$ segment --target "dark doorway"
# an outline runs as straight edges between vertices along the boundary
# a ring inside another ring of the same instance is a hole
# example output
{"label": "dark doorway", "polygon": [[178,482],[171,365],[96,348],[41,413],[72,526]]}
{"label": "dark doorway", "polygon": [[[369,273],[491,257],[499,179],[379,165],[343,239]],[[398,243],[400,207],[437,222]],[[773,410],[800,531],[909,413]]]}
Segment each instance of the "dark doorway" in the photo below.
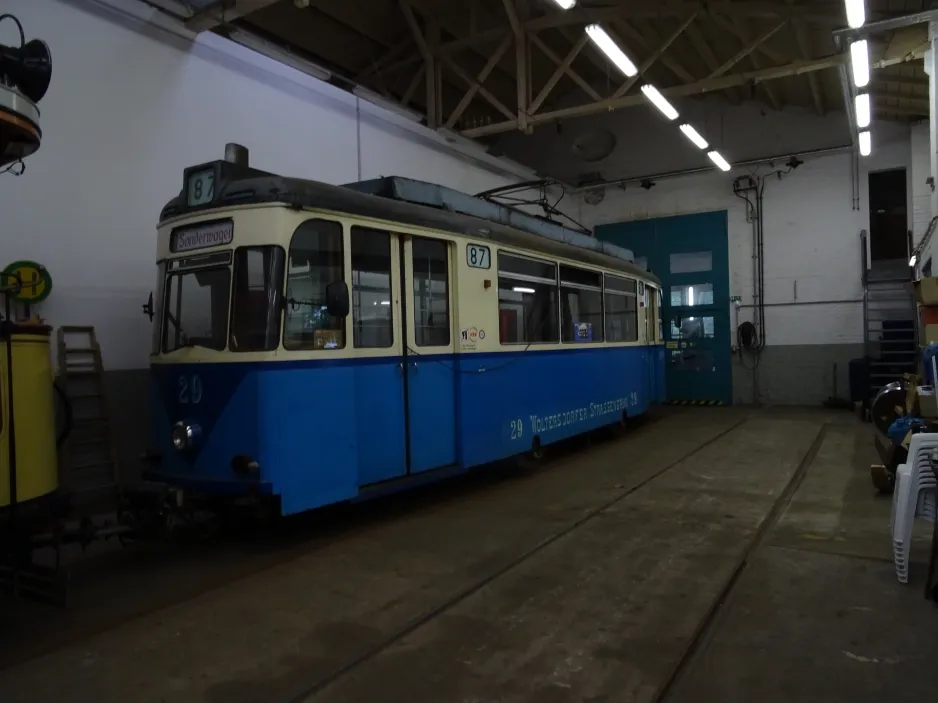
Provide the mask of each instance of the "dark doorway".
{"label": "dark doorway", "polygon": [[871,261],[908,259],[908,215],[906,169],[895,169],[869,174],[870,230]]}

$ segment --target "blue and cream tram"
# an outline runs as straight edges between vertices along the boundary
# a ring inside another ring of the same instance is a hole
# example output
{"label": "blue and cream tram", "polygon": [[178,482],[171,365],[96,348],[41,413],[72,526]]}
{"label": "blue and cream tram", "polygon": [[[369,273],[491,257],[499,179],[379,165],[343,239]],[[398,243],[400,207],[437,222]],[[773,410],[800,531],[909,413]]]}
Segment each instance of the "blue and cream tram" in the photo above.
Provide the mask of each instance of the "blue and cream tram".
{"label": "blue and cream tram", "polygon": [[[151,365],[152,441],[146,477],[197,495],[276,497],[284,515],[380,492],[375,488],[405,486],[516,455],[644,413],[651,403],[663,400],[664,356],[659,327],[660,282],[633,264],[629,253],[568,229],[452,191],[400,179],[339,186],[277,176],[226,160],[185,169],[183,191],[163,208],[158,231],[158,280]],[[493,218],[478,215],[473,208],[494,208]]]}

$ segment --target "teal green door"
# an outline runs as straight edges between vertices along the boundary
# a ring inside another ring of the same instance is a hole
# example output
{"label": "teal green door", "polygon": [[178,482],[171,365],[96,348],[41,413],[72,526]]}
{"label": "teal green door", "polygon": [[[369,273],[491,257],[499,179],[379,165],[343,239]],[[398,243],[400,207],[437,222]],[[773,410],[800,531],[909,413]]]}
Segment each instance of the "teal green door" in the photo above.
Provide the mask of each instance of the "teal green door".
{"label": "teal green door", "polygon": [[662,309],[663,330],[666,346],[666,388],[668,400],[730,404],[732,397],[732,372],[727,215],[724,211],[603,225],[596,229],[597,238],[631,249],[638,261],[645,260],[649,269],[663,282]]}

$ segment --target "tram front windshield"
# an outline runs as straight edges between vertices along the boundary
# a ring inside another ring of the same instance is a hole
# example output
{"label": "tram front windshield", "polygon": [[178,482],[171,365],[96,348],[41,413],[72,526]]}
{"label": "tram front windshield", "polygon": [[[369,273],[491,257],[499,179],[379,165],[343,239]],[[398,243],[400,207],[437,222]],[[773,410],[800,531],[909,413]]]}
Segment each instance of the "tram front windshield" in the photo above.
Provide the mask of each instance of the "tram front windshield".
{"label": "tram front windshield", "polygon": [[281,291],[283,283],[284,253],[281,247],[242,247],[235,251],[232,265],[215,265],[185,270],[170,270],[166,278],[163,311],[162,352],[169,353],[184,347],[202,347],[215,350],[246,351],[262,351],[276,349],[279,343],[281,304]]}
{"label": "tram front windshield", "polygon": [[199,346],[220,350],[225,348],[227,333],[230,268],[226,266],[170,273],[166,281],[162,348],[165,354],[187,346]]}

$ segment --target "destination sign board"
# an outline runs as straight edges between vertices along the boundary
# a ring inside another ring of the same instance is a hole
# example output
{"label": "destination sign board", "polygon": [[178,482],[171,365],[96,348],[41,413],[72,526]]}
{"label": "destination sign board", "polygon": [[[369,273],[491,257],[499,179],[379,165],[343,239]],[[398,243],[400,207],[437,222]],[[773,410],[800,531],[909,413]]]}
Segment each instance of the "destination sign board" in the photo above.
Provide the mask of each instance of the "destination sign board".
{"label": "destination sign board", "polygon": [[191,251],[204,248],[228,245],[233,241],[233,221],[229,220],[205,222],[175,230],[172,235],[171,250],[176,253]]}

